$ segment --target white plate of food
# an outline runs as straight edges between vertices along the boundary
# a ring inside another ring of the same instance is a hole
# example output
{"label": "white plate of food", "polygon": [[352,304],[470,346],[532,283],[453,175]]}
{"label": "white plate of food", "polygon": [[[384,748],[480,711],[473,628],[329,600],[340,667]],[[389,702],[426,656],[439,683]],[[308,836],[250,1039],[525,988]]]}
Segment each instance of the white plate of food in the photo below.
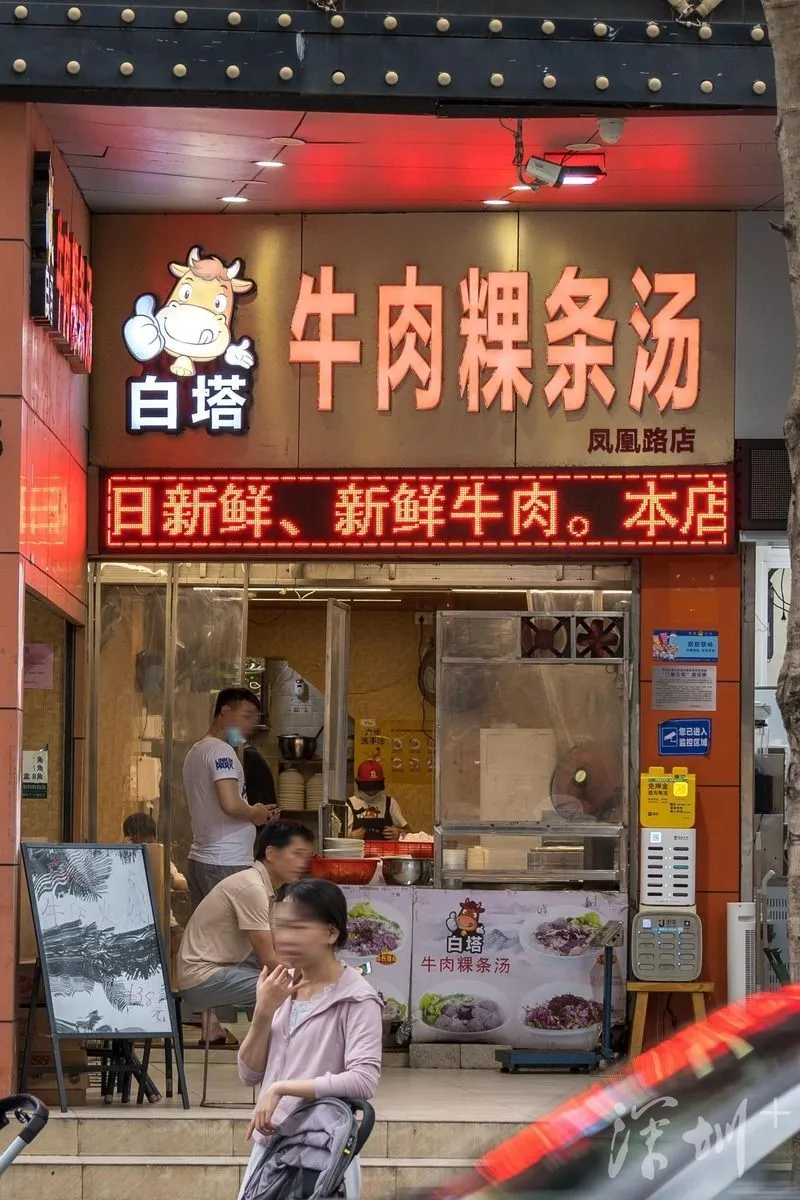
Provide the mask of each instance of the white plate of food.
{"label": "white plate of food", "polygon": [[377,898],[374,905],[371,901],[363,900],[348,904],[348,940],[345,953],[351,958],[357,958],[361,961],[376,958],[383,953],[395,953],[405,941],[406,933],[402,915],[390,905]]}
{"label": "white plate of food", "polygon": [[535,988],[524,998],[520,1006],[519,1019],[525,1033],[525,1044],[531,1048],[541,1050],[592,1050],[598,1045],[602,1022],[602,1004],[596,1001],[591,985],[555,982]]}
{"label": "white plate of food", "polygon": [[596,944],[592,944],[597,932],[606,922],[595,910],[576,907],[549,907],[546,914],[534,913],[524,921],[520,929],[520,944],[524,954],[539,967],[543,958],[550,960],[584,959],[599,952]]}
{"label": "white plate of food", "polygon": [[415,1014],[424,1025],[435,1031],[437,1040],[471,1041],[502,1041],[501,1031],[509,1020],[509,1007],[499,992],[482,981],[464,978],[461,988],[454,979],[452,983],[441,981],[420,997]]}

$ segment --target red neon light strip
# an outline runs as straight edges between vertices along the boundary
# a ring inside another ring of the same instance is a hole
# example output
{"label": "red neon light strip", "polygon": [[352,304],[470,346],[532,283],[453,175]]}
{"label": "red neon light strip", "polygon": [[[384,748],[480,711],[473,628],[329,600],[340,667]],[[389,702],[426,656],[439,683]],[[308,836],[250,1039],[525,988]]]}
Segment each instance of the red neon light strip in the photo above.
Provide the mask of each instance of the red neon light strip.
{"label": "red neon light strip", "polygon": [[101,551],[134,556],[207,553],[218,557],[246,553],[326,555],[331,553],[489,557],[547,552],[604,553],[667,550],[730,549],[733,531],[731,471],[727,468],[605,473],[590,471],[279,472],[271,471],[105,472],[101,486]]}

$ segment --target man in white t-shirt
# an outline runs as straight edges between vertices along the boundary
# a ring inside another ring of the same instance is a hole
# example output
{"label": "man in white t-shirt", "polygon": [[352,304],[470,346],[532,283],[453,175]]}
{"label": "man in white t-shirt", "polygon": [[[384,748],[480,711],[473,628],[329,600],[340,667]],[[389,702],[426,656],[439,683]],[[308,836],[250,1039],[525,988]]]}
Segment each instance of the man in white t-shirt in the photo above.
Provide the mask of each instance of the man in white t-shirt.
{"label": "man in white t-shirt", "polygon": [[[226,877],[252,866],[255,830],[278,817],[278,807],[247,803],[244,770],[237,754],[255,728],[261,710],[258,698],[247,687],[232,687],[221,690],[216,700],[212,724],[206,735],[188,750],[183,767],[183,782],[191,823],[193,840],[189,854],[187,874],[192,911],[196,909],[213,888]],[[213,1014],[209,1014],[211,1041],[225,1037]]]}

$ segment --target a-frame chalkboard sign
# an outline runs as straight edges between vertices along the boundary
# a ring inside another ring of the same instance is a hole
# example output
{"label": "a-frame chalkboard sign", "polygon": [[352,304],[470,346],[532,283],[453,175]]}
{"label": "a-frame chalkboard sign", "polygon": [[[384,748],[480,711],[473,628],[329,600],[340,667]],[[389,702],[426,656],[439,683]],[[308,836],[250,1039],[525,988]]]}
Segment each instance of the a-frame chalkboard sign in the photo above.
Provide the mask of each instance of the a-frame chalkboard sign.
{"label": "a-frame chalkboard sign", "polygon": [[[47,844],[23,843],[22,853],[38,947],[39,961],[48,1011],[61,1110],[68,1110],[60,1050],[60,1040],[90,1039],[104,1042],[163,1039],[175,1056],[180,1092],[185,1109],[189,1104],[176,1008],[169,983],[168,960],[161,935],[145,847],[136,845]],[[25,1059],[33,1031],[37,987],[33,990]]]}

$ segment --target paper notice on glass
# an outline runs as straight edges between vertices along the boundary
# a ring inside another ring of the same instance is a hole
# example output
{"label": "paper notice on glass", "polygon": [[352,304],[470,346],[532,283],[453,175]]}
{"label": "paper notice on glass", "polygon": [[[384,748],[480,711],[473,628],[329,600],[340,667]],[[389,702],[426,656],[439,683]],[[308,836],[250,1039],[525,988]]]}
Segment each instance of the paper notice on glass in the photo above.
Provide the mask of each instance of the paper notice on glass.
{"label": "paper notice on glass", "polygon": [[701,711],[712,712],[716,711],[717,668],[713,665],[679,666],[666,666],[658,665],[652,667],[652,710],[657,711]]}
{"label": "paper notice on glass", "polygon": [[49,767],[48,763],[49,753],[47,749],[34,751],[23,751],[22,799],[47,799],[48,791]]}
{"label": "paper notice on glass", "polygon": [[30,689],[49,690],[53,688],[54,666],[54,648],[52,644],[38,643],[24,644],[24,669],[23,673],[24,689]]}

